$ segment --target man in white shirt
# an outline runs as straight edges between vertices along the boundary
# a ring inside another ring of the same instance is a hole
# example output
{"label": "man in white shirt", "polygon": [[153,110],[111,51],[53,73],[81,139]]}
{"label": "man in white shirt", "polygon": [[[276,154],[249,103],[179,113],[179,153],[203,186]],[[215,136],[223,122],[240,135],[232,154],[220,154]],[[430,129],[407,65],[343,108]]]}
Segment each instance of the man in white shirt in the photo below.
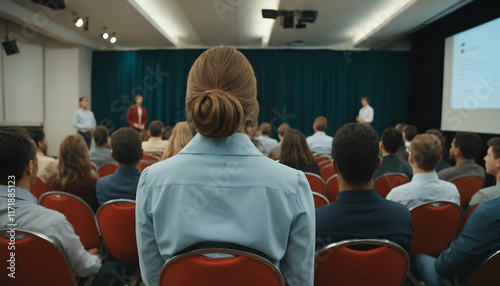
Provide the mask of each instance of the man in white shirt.
{"label": "man in white shirt", "polygon": [[484,158],[486,170],[486,173],[495,176],[496,181],[496,185],[486,188],[480,190],[471,198],[470,205],[480,204],[484,202],[500,196],[500,137],[496,137],[490,139],[487,143],[489,147],[487,151],[487,154]]}
{"label": "man in white shirt", "polygon": [[307,137],[306,140],[310,150],[314,153],[327,154],[331,157],[332,145],[333,137],[326,135],[325,131],[327,127],[327,120],[324,116],[320,116],[315,119],[313,125],[313,129],[315,133],[311,136]]}
{"label": "man in white shirt", "polygon": [[269,136],[271,132],[271,126],[268,122],[264,122],[259,125],[259,135],[258,139],[262,144],[264,148],[264,155],[269,155],[271,150],[277,146],[279,146],[279,144],[277,140],[273,138],[270,138]]}
{"label": "man in white shirt", "polygon": [[163,130],[164,125],[160,120],[155,120],[150,123],[148,133],[150,137],[148,141],[142,142],[142,148],[145,153],[163,153],[167,147],[168,141],[166,140],[162,140]]}
{"label": "man in white shirt", "polygon": [[29,132],[32,140],[34,141],[37,148],[38,171],[37,176],[44,181],[53,174],[57,171],[57,159],[47,156],[48,143],[43,129],[30,129]]}
{"label": "man in white shirt", "polygon": [[79,99],[79,103],[80,107],[79,109],[75,111],[73,118],[73,125],[84,138],[87,145],[88,149],[90,149],[91,142],[92,140],[92,136],[91,132],[96,126],[96,121],[93,112],[88,109],[88,98],[84,96]]}
{"label": "man in white shirt", "polygon": [[368,126],[373,122],[374,116],[374,110],[369,104],[368,98],[364,96],[361,100],[362,107],[359,112],[358,116],[356,118],[356,122],[364,124]]}
{"label": "man in white shirt", "polygon": [[435,135],[429,134],[421,134],[413,138],[411,146],[408,160],[413,170],[413,177],[411,182],[397,187],[391,190],[387,196],[387,200],[395,201],[404,205],[410,210],[424,204],[439,201],[449,202],[460,205],[460,197],[457,189],[454,184],[439,179],[435,170],[435,168],[441,157],[442,151],[441,141]]}

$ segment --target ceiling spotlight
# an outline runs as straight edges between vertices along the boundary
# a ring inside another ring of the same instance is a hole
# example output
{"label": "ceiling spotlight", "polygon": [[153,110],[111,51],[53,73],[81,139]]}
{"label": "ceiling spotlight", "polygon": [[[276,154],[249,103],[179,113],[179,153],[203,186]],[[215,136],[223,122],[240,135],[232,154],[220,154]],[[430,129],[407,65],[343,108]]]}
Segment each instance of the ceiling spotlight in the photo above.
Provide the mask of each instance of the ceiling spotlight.
{"label": "ceiling spotlight", "polygon": [[77,13],[73,12],[73,22],[74,22],[76,27],[82,27],[84,23],[84,20],[80,17],[77,16]]}
{"label": "ceiling spotlight", "polygon": [[88,31],[89,27],[89,19],[90,18],[86,17],[84,28],[84,31]]}
{"label": "ceiling spotlight", "polygon": [[114,44],[117,40],[116,36],[115,38],[115,34],[113,31],[113,35],[110,39],[110,43]]}
{"label": "ceiling spotlight", "polygon": [[106,28],[105,26],[103,29],[103,34],[102,32],[101,37],[105,40],[107,40],[109,37],[109,33],[107,33]]}

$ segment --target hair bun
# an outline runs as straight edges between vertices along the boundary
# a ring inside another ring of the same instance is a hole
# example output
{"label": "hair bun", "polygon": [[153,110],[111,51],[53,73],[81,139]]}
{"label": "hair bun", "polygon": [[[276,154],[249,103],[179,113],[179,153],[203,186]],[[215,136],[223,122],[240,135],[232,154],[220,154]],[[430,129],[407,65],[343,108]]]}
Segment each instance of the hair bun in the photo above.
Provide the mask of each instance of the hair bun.
{"label": "hair bun", "polygon": [[211,137],[227,137],[237,132],[241,125],[244,115],[244,111],[242,105],[235,97],[220,89],[215,89],[202,92],[195,97],[195,99],[187,103],[190,111],[189,117],[197,127],[197,130],[201,135]]}

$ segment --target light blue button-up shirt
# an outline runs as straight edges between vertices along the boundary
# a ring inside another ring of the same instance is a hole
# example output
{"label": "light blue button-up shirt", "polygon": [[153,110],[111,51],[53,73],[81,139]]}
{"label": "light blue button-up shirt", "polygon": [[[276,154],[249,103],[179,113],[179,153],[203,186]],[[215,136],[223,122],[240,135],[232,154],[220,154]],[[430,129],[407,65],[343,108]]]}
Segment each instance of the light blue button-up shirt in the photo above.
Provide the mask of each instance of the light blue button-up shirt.
{"label": "light blue button-up shirt", "polygon": [[307,143],[310,150],[314,153],[326,154],[330,156],[331,156],[333,137],[329,136],[324,132],[315,132],[314,134],[306,138]]}
{"label": "light blue button-up shirt", "polygon": [[440,201],[449,202],[460,205],[460,196],[455,185],[446,181],[440,180],[435,172],[430,173],[415,174],[410,182],[392,189],[387,196],[387,199],[393,201],[400,203],[406,206],[411,210],[421,205],[432,202]]}
{"label": "light blue button-up shirt", "polygon": [[264,148],[264,154],[269,155],[272,149],[279,145],[278,141],[276,139],[268,137],[260,136],[259,135],[258,139],[262,144]]}
{"label": "light blue button-up shirt", "polygon": [[265,157],[258,151],[245,134],[237,133],[227,138],[218,139],[205,137],[197,134],[181,152],[165,161],[154,164],[143,171],[138,185],[136,201],[136,226],[141,274],[146,285],[156,285],[159,272],[164,263],[181,250],[191,245],[206,241],[234,243],[255,249],[268,255],[274,264],[279,268],[290,285],[313,285],[314,250],[315,244],[315,216],[312,195],[307,179],[303,173],[273,161]]}
{"label": "light blue button-up shirt", "polygon": [[87,132],[86,127],[91,125],[92,129],[96,127],[96,121],[93,112],[88,109],[84,110],[81,108],[75,111],[73,118],[73,126],[79,130],[77,131],[83,132]]}
{"label": "light blue button-up shirt", "polygon": [[[54,239],[59,243],[67,257],[72,268],[76,275],[83,277],[87,277],[96,274],[101,266],[101,260],[94,255],[90,255],[84,248],[79,238],[75,233],[71,225],[62,213],[48,209],[37,204],[37,200],[29,191],[19,187],[15,187],[15,219],[16,229],[27,230],[44,234]],[[6,224],[13,223],[8,221],[8,187],[4,185],[0,185],[0,229],[7,229],[11,228]]]}

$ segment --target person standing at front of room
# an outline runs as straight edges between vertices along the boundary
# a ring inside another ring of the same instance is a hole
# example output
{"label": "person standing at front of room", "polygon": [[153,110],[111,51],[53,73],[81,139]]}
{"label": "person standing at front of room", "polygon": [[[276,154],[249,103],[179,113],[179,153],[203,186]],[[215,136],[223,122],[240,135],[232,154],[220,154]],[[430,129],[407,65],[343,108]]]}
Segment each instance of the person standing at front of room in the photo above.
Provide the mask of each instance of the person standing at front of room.
{"label": "person standing at front of room", "polygon": [[79,99],[79,103],[80,107],[79,109],[75,111],[73,118],[73,126],[78,130],[78,134],[82,135],[84,138],[88,148],[90,149],[92,139],[92,135],[91,131],[96,127],[96,121],[93,112],[88,109],[88,99],[85,95]]}
{"label": "person standing at front of room", "polygon": [[129,107],[126,117],[126,120],[129,125],[133,128],[140,132],[142,132],[144,129],[148,121],[147,111],[145,107],[142,106],[143,102],[143,96],[139,94],[135,96],[135,100],[136,104]]}
{"label": "person standing at front of room", "polygon": [[357,122],[365,125],[368,126],[373,122],[374,116],[374,109],[369,105],[369,101],[367,97],[363,97],[361,100],[361,103],[363,107],[359,110],[359,113],[356,119]]}

